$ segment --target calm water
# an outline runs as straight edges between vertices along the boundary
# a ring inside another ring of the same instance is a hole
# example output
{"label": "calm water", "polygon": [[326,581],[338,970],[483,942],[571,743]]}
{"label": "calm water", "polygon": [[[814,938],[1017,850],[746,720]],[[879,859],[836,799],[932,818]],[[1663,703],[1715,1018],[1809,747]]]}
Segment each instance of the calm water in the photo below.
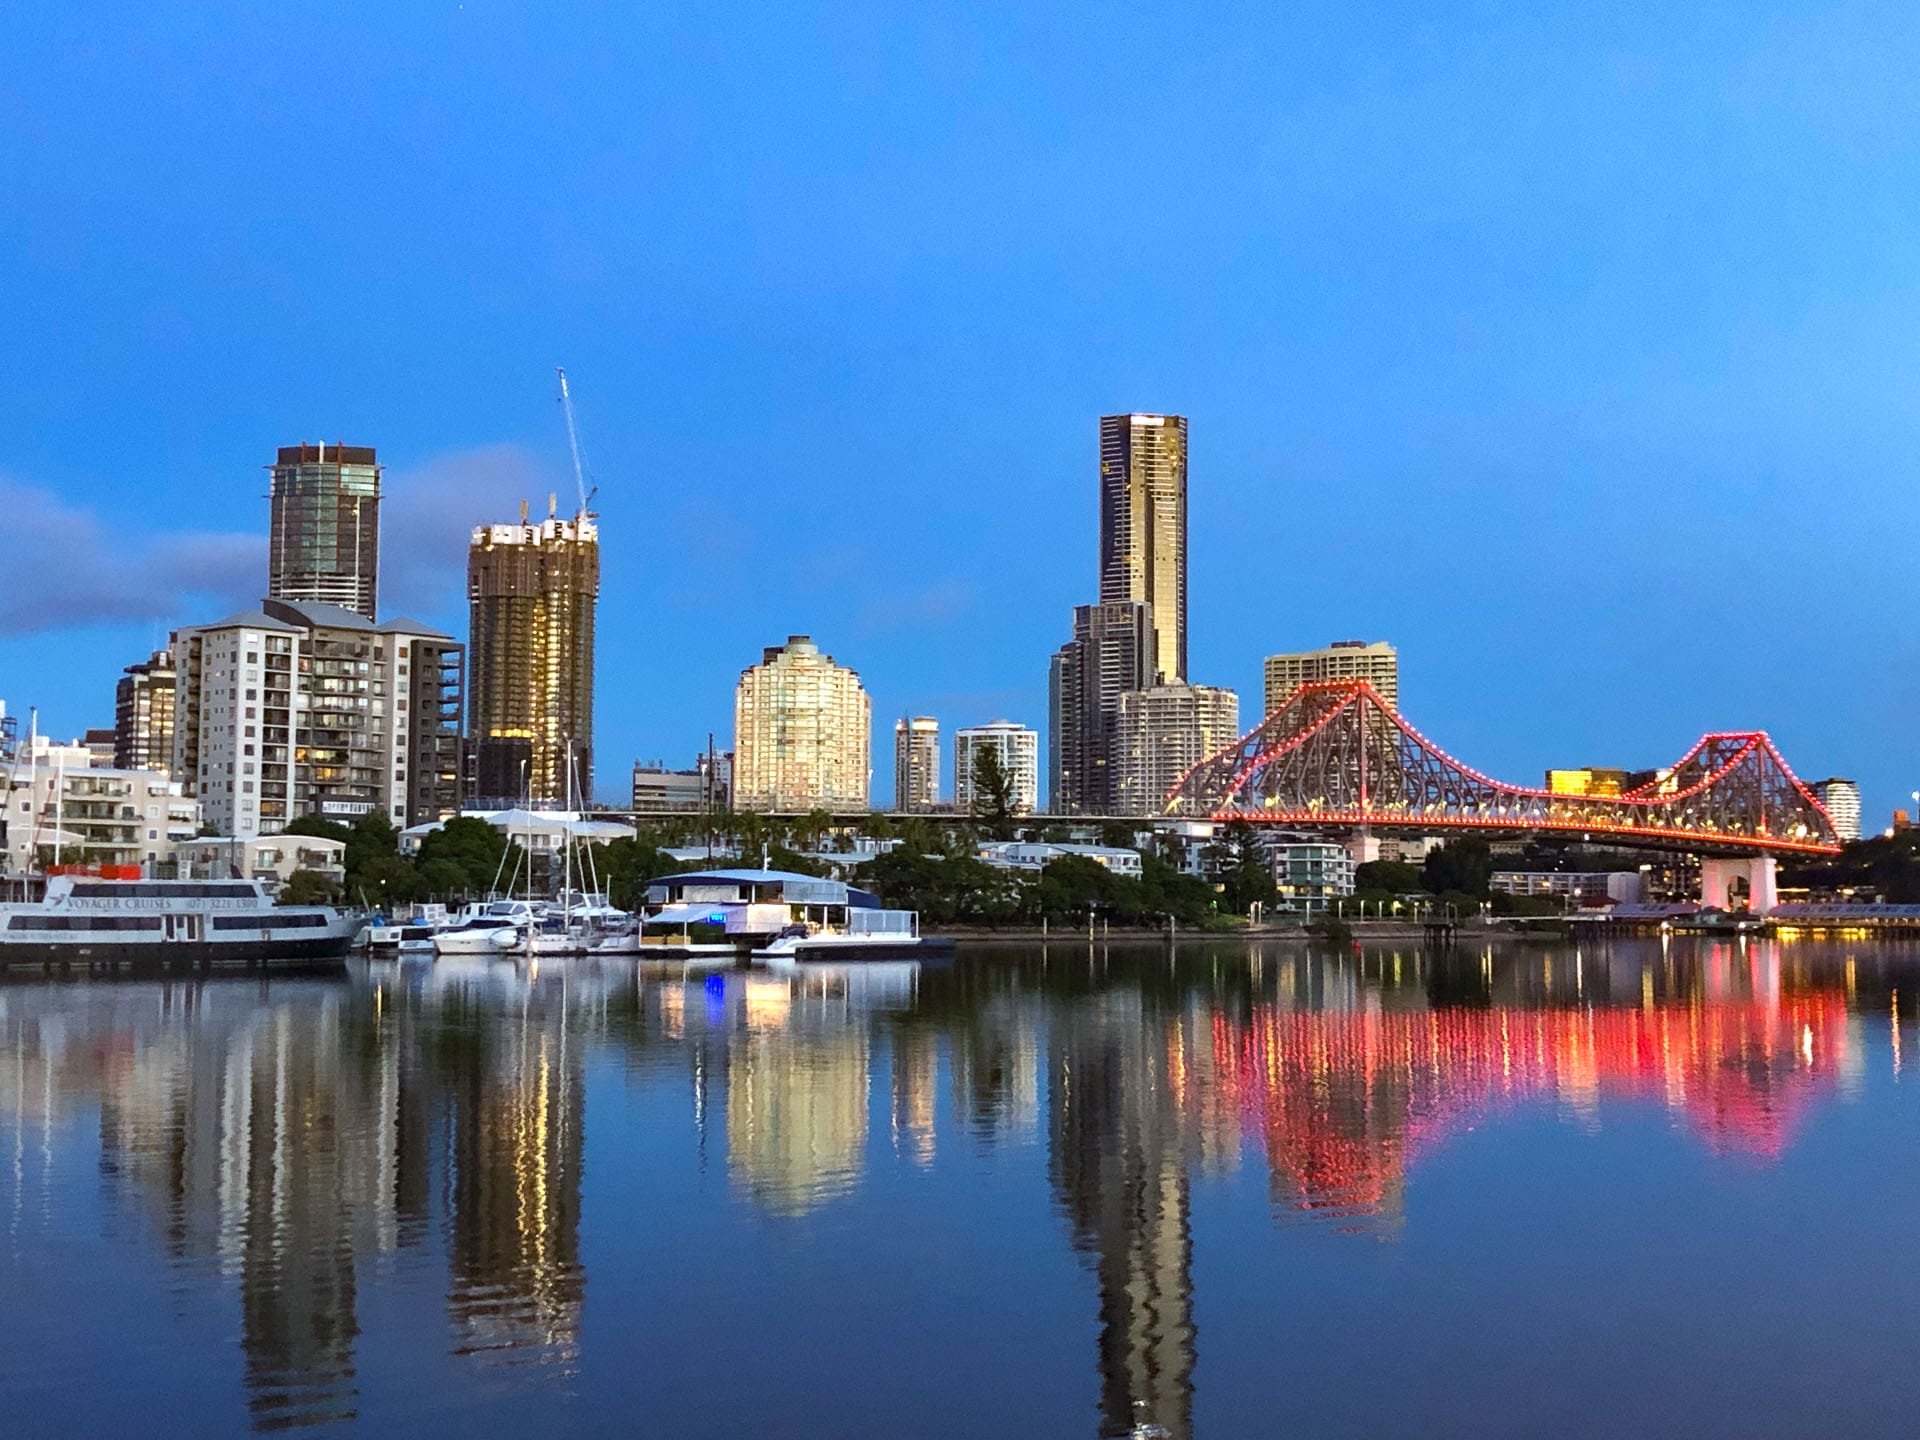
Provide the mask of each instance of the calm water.
{"label": "calm water", "polygon": [[1606,947],[1316,956],[1291,947],[993,949],[936,969],[882,967],[801,977],[636,975],[632,964],[372,964],[341,980],[0,987],[0,1434],[235,1434],[307,1426],[396,1435],[1099,1436],[1596,1436],[1912,1435],[1920,1419],[1920,1055],[1920,946],[1616,942]]}

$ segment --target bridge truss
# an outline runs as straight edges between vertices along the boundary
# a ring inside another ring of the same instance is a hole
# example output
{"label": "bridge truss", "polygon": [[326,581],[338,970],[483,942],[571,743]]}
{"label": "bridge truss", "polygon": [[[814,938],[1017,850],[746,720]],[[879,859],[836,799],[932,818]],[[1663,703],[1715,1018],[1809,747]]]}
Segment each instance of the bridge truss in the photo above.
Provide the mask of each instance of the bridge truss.
{"label": "bridge truss", "polygon": [[1311,829],[1379,829],[1556,834],[1656,848],[1729,855],[1834,853],[1840,846],[1831,819],[1761,731],[1705,735],[1661,780],[1620,796],[1569,795],[1506,784],[1481,774],[1449,756],[1414,729],[1364,680],[1304,684],[1255,729],[1192,768],[1167,794],[1165,814]]}

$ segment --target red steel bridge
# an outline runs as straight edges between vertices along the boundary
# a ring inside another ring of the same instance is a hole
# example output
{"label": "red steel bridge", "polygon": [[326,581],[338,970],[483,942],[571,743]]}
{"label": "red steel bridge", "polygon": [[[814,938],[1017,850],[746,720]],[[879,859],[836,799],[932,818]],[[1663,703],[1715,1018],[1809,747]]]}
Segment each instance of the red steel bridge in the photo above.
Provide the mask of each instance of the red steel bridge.
{"label": "red steel bridge", "polygon": [[1169,792],[1164,811],[1170,815],[1313,829],[1555,834],[1726,857],[1837,853],[1839,844],[1831,819],[1761,731],[1705,735],[1660,781],[1619,796],[1567,795],[1495,781],[1450,757],[1413,728],[1364,680],[1304,684],[1254,730],[1193,767]]}

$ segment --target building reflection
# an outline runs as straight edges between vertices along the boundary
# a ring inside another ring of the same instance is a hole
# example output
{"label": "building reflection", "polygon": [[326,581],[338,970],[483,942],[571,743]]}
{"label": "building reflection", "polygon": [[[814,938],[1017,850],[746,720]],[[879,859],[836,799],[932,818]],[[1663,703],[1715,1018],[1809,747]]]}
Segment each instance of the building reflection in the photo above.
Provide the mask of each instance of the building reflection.
{"label": "building reflection", "polygon": [[1153,1426],[1178,1440],[1190,1434],[1195,1343],[1192,1295],[1192,1240],[1187,1139],[1170,1074],[1179,1053],[1166,1043],[1180,1026],[1144,1002],[1142,996],[1108,993],[1075,1004],[1050,1026],[1048,1135],[1052,1184],[1077,1249],[1087,1256],[1098,1282],[1101,1434],[1124,1435]]}
{"label": "building reflection", "polygon": [[[1192,1434],[1195,1362],[1195,1180],[1258,1165],[1275,1214],[1338,1233],[1394,1234],[1423,1155],[1504,1110],[1545,1106],[1594,1125],[1616,1101],[1657,1108],[1718,1157],[1766,1165],[1785,1153],[1811,1112],[1863,1065],[1863,1017],[1889,1015],[1898,1066],[1900,996],[1864,996],[1854,962],[1812,970],[1790,948],[1709,945],[1433,957],[1412,952],[1330,956],[1252,948],[1129,961],[1075,947],[1067,964],[1036,957],[925,980],[913,966],[795,975],[637,976],[632,966],[520,970],[494,962],[363,972],[351,983],[105,985],[0,994],[0,1113],[22,1150],[31,1131],[55,1167],[62,1112],[97,1108],[100,1174],[172,1261],[232,1290],[253,1423],[266,1430],[354,1419],[369,1266],[407,1251],[444,1266],[448,1349],[468,1364],[507,1364],[532,1384],[579,1373],[586,1279],[581,1243],[588,1054],[622,1056],[632,1084],[685,1088],[698,1166],[723,1140],[730,1191],[757,1211],[797,1223],[856,1195],[874,1166],[899,1165],[917,1177],[1025,1145],[1043,1153],[1049,1193],[1095,1291],[1098,1426],[1104,1435]],[[29,1200],[18,1177],[9,1197],[17,1215]]]}

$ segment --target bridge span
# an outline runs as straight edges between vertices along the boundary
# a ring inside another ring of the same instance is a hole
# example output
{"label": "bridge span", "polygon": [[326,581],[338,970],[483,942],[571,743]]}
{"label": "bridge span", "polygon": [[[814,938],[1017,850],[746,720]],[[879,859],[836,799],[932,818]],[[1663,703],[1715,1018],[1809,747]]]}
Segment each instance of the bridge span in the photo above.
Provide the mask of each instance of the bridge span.
{"label": "bridge span", "polygon": [[1701,854],[1713,900],[1748,860],[1837,853],[1840,845],[1831,819],[1762,731],[1715,733],[1704,737],[1659,781],[1619,796],[1568,795],[1496,781],[1454,759],[1414,729],[1364,680],[1304,684],[1253,730],[1196,765],[1171,788],[1163,811],[1168,816],[1345,832],[1389,830],[1506,835],[1534,833]]}

